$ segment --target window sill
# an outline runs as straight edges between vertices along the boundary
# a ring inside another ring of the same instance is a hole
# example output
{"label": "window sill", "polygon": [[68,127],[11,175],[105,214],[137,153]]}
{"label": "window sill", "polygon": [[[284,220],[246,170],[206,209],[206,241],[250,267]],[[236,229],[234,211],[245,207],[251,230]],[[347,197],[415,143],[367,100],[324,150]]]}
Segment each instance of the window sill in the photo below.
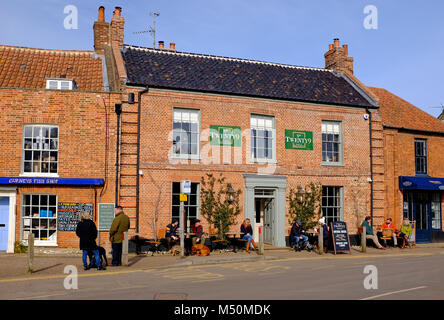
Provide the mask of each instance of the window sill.
{"label": "window sill", "polygon": [[198,161],[202,160],[200,156],[198,155],[184,155],[180,156],[176,155],[174,155],[170,157],[172,158],[170,159],[184,160],[198,160]]}
{"label": "window sill", "polygon": [[343,163],[327,162],[322,162],[322,164],[320,165],[325,166],[340,167],[345,167],[345,164]]}
{"label": "window sill", "polygon": [[[52,241],[36,240],[34,242],[34,246],[43,247],[58,247],[58,246],[57,242]],[[25,240],[23,241],[25,245],[28,245],[28,242],[29,241]]]}
{"label": "window sill", "polygon": [[18,176],[22,177],[39,178],[58,178],[60,177],[59,174],[49,173],[22,173]]}
{"label": "window sill", "polygon": [[258,159],[253,159],[248,163],[253,164],[277,164],[277,160]]}

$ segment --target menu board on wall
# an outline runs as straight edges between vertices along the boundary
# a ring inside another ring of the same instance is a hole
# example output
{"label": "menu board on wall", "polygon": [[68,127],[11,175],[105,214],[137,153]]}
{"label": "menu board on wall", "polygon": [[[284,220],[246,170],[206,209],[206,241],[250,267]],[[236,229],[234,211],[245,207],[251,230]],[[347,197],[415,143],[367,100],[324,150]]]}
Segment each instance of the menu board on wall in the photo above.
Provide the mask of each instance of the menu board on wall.
{"label": "menu board on wall", "polygon": [[115,216],[114,211],[114,204],[112,203],[100,203],[99,206],[99,216],[98,221],[99,219],[98,228],[100,230],[104,230],[109,231],[110,229]]}
{"label": "menu board on wall", "polygon": [[92,219],[94,208],[93,204],[84,203],[80,203],[58,202],[58,230],[63,231],[75,231],[78,223],[80,222],[80,214],[87,211]]}

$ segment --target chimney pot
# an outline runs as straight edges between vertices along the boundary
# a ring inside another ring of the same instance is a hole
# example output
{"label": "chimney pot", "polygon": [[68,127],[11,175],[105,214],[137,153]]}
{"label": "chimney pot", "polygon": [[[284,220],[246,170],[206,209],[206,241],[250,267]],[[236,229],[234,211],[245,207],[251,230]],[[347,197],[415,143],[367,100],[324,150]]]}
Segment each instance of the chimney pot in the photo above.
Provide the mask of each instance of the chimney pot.
{"label": "chimney pot", "polygon": [[122,8],[120,7],[115,7],[115,9],[113,13],[113,16],[121,16],[121,12]]}
{"label": "chimney pot", "polygon": [[340,47],[339,38],[335,38],[334,41],[334,46],[335,48],[339,48]]}
{"label": "chimney pot", "polygon": [[345,56],[348,56],[348,45],[343,45],[344,52]]}
{"label": "chimney pot", "polygon": [[159,49],[164,49],[164,41],[159,41],[158,44]]}
{"label": "chimney pot", "polygon": [[330,51],[334,49],[334,45],[333,44],[329,44],[329,51]]}
{"label": "chimney pot", "polygon": [[105,22],[105,8],[102,6],[99,7],[98,16],[98,22]]}
{"label": "chimney pot", "polygon": [[170,50],[175,50],[175,43],[171,42],[170,45]]}

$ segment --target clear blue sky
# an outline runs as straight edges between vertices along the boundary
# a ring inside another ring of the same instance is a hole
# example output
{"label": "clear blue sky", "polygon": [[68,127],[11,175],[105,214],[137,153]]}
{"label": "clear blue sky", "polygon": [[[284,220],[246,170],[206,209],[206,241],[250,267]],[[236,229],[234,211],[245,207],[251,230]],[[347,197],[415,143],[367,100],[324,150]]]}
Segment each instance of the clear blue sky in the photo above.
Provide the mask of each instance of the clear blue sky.
{"label": "clear blue sky", "polygon": [[[233,0],[122,0],[118,1],[74,0],[15,0],[2,3],[0,13],[0,44],[46,48],[88,50],[93,50],[93,23],[97,18],[97,10],[100,5],[106,6],[106,21],[110,20],[115,6],[121,6],[125,20],[125,43],[129,44],[152,47],[152,39],[149,34],[137,35],[132,32],[148,29],[152,22],[151,12],[161,12],[157,22],[157,40],[164,40],[167,47],[170,42],[176,42],[176,50],[259,60],[303,66],[324,67],[324,54],[334,37],[339,37],[342,44],[349,44],[349,54],[355,58],[355,75],[367,85],[385,88],[437,117],[441,110],[437,107],[444,103],[444,0],[408,0]],[[78,30],[65,30],[63,23],[66,16],[63,11],[67,4],[78,7],[79,21]],[[378,30],[368,30],[363,27],[364,9],[368,5],[375,5],[378,10]]]}

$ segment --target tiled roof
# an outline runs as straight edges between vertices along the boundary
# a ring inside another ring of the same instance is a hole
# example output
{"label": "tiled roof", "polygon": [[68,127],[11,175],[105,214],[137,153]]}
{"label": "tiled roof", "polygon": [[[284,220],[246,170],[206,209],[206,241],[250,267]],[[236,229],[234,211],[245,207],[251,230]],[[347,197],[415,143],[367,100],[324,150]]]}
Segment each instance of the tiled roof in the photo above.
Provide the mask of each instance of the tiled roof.
{"label": "tiled roof", "polygon": [[343,75],[325,69],[302,67],[248,60],[179,52],[130,46],[125,45],[122,54],[127,73],[127,84],[154,87],[238,95],[317,103],[366,107],[375,107],[371,102],[352,85],[350,80]]}
{"label": "tiled roof", "polygon": [[80,91],[104,91],[102,75],[102,59],[94,57],[94,52],[88,51],[74,51],[52,50],[5,46],[0,44],[0,87],[27,88],[45,89],[46,85],[46,78],[59,78],[64,77],[75,80]]}
{"label": "tiled roof", "polygon": [[415,130],[435,132],[444,132],[444,123],[431,115],[425,112],[399,97],[390,92],[385,89],[368,87],[379,97],[379,109],[381,113],[383,123],[385,126]]}

